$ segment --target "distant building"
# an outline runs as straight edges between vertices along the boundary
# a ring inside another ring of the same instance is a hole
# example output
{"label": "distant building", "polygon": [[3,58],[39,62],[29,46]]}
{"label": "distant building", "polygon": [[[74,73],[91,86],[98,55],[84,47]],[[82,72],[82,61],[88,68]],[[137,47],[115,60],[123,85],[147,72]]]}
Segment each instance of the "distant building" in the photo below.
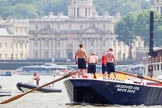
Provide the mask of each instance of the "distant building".
{"label": "distant building", "polygon": [[28,35],[29,21],[27,20],[12,20],[10,19],[4,20],[3,21],[1,17],[0,19],[0,60],[24,60],[28,58],[28,50],[29,46]]}
{"label": "distant building", "polygon": [[[17,60],[38,59],[36,60],[45,59],[45,60],[50,59],[53,63],[57,60],[66,60],[70,61],[74,59],[75,52],[78,48],[80,43],[83,43],[88,55],[95,51],[100,58],[103,52],[106,52],[109,48],[113,48],[116,56],[119,61],[122,60],[127,59],[129,55],[129,46],[120,41],[116,40],[117,35],[114,32],[114,27],[117,22],[121,19],[119,11],[115,16],[110,16],[108,12],[105,11],[103,14],[99,16],[93,4],[93,0],[71,0],[70,4],[68,7],[68,15],[66,16],[60,12],[57,16],[53,12],[49,12],[49,15],[43,17],[39,19],[22,20],[16,19],[10,19],[4,20],[0,17],[0,60]],[[142,39],[138,39],[130,44],[134,44],[132,49],[133,57],[136,58],[136,49],[143,46],[143,41],[140,40]]]}
{"label": "distant building", "polygon": [[114,26],[120,19],[120,13],[117,13],[116,16],[111,16],[107,13],[109,12],[104,12],[102,16],[99,16],[96,11],[92,0],[71,0],[71,3],[68,8],[68,16],[63,15],[63,13],[58,13],[60,14],[56,15],[52,12],[50,12],[48,16],[45,16],[40,19],[30,20],[29,40],[30,44],[29,57],[31,59],[51,59],[54,55],[56,60],[57,59],[69,59],[73,60],[75,52],[78,48],[79,43],[83,43],[85,48],[86,49],[88,54],[89,54],[94,51],[96,52],[99,57],[101,57],[102,53],[106,51],[110,48],[114,49],[115,54],[119,60],[127,59],[128,55],[128,51],[129,47],[125,44],[124,43],[117,40],[116,39],[116,35],[114,32]]}
{"label": "distant building", "polygon": [[162,14],[162,0],[153,0],[153,5],[152,6],[153,10],[157,11],[161,16]]}

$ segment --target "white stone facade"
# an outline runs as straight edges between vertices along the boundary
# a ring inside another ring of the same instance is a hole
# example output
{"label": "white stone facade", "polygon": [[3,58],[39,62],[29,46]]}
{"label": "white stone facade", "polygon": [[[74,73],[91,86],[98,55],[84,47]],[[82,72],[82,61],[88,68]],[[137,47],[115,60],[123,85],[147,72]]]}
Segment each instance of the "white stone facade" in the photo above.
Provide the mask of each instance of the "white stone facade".
{"label": "white stone facade", "polygon": [[28,58],[28,54],[29,52],[28,50],[29,46],[28,35],[29,21],[27,20],[0,20],[0,60],[24,60]]}
{"label": "white stone facade", "polygon": [[75,52],[78,48],[80,43],[83,43],[88,55],[92,54],[90,53],[94,51],[95,51],[100,58],[102,54],[102,53],[106,51],[110,48],[113,48],[116,56],[118,60],[120,60],[127,59],[128,55],[128,46],[123,43],[116,40],[116,35],[114,32],[114,26],[120,19],[120,14],[118,13],[117,12],[116,16],[110,16],[107,11],[102,16],[98,16],[94,6],[93,5],[92,0],[71,0],[71,4],[69,5],[68,12],[68,16],[63,15],[62,13],[57,15],[53,14],[55,13],[50,12],[48,16],[45,16],[40,19],[32,20],[30,20],[30,28],[29,32],[30,46],[29,54],[30,59],[50,59],[54,56],[57,59],[69,59],[73,60]]}
{"label": "white stone facade", "polygon": [[[48,13],[50,14],[39,19],[23,20],[4,20],[6,21],[0,19],[0,60],[13,60],[42,59],[52,59],[53,57],[56,59],[67,59],[74,60],[74,55],[79,46],[80,43],[83,43],[88,55],[95,51],[100,59],[103,52],[106,52],[109,48],[113,48],[118,61],[123,60],[128,58],[129,50],[129,46],[121,42],[116,39],[116,35],[114,32],[114,27],[117,22],[121,19],[119,11],[115,16],[109,16],[108,12],[104,12],[102,16],[99,16],[96,11],[92,0],[71,0],[71,3],[68,8],[68,16],[65,16],[62,12],[56,15],[52,12]],[[141,41],[139,40],[133,45],[140,47],[143,43],[139,46],[138,46]],[[136,50],[134,47],[133,52],[135,55]]]}

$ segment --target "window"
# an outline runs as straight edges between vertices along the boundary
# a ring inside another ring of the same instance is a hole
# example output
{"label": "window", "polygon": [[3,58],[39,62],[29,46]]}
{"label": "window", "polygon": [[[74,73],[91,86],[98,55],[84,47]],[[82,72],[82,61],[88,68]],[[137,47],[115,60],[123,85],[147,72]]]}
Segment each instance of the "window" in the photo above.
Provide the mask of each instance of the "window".
{"label": "window", "polygon": [[20,58],[23,59],[23,52],[20,52]]}
{"label": "window", "polygon": [[94,47],[94,40],[91,40],[91,46]]}
{"label": "window", "polygon": [[105,29],[105,25],[103,25],[103,29]]}
{"label": "window", "polygon": [[36,50],[35,49],[34,54],[35,58],[38,58],[38,51]]}
{"label": "window", "polygon": [[85,8],[85,16],[89,16],[87,14],[87,8]]}
{"label": "window", "polygon": [[77,16],[79,16],[79,8],[77,8]]}
{"label": "window", "polygon": [[18,43],[16,43],[16,48],[18,48]]}
{"label": "window", "polygon": [[8,56],[6,52],[5,56],[6,60]]}
{"label": "window", "polygon": [[8,43],[5,43],[5,48],[9,47],[8,46]]}
{"label": "window", "polygon": [[160,7],[160,13],[162,16],[162,7]]}
{"label": "window", "polygon": [[154,69],[156,72],[157,68],[156,70],[156,65],[154,65]]}
{"label": "window", "polygon": [[38,47],[38,40],[34,41],[34,46],[37,47]]}
{"label": "window", "polygon": [[157,70],[159,70],[159,64],[157,64]]}
{"label": "window", "polygon": [[56,47],[60,47],[61,45],[61,44],[60,40],[57,40],[56,43]]}
{"label": "window", "polygon": [[44,54],[45,57],[49,57],[49,52],[50,51],[46,50],[45,49]]}
{"label": "window", "polygon": [[106,46],[106,41],[104,39],[102,42],[103,46]]}
{"label": "window", "polygon": [[36,25],[36,29],[38,29],[38,25]]}
{"label": "window", "polygon": [[76,1],[72,2],[75,4],[76,4]]}
{"label": "window", "polygon": [[44,45],[45,47],[49,47],[49,40],[44,40]]}
{"label": "window", "polygon": [[69,24],[69,29],[71,29],[71,24]]}
{"label": "window", "polygon": [[60,58],[60,51],[58,49],[56,52],[56,58]]}
{"label": "window", "polygon": [[80,27],[81,30],[83,28],[81,24]]}
{"label": "window", "polygon": [[23,43],[20,43],[20,48],[23,48]]}

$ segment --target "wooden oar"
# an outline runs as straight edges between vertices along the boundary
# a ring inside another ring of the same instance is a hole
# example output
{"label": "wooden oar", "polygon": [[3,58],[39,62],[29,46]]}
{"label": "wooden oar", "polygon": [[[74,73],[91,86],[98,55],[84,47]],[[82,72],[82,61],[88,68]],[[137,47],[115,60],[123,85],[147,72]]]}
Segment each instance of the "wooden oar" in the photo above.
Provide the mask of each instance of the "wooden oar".
{"label": "wooden oar", "polygon": [[127,75],[134,77],[143,79],[156,82],[161,83],[162,83],[162,81],[161,81],[147,77],[135,75],[136,74],[125,73],[127,72],[116,71],[116,73]]}
{"label": "wooden oar", "polygon": [[70,72],[69,74],[65,75],[64,76],[54,80],[50,82],[38,87],[31,90],[25,93],[19,94],[4,101],[0,103],[1,104],[5,104],[13,101],[20,98],[25,95],[37,90],[42,88],[43,87],[44,87],[51,84],[59,81],[66,78],[71,76],[79,72],[77,71],[75,72]]}

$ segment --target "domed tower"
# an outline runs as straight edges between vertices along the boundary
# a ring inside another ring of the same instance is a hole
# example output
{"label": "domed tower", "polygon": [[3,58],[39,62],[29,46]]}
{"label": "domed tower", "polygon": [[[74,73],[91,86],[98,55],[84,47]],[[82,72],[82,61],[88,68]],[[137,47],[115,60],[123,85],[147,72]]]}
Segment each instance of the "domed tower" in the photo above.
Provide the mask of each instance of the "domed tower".
{"label": "domed tower", "polygon": [[80,18],[92,17],[95,12],[96,12],[95,6],[93,4],[93,0],[71,0],[71,3],[68,7],[68,15],[69,17]]}

